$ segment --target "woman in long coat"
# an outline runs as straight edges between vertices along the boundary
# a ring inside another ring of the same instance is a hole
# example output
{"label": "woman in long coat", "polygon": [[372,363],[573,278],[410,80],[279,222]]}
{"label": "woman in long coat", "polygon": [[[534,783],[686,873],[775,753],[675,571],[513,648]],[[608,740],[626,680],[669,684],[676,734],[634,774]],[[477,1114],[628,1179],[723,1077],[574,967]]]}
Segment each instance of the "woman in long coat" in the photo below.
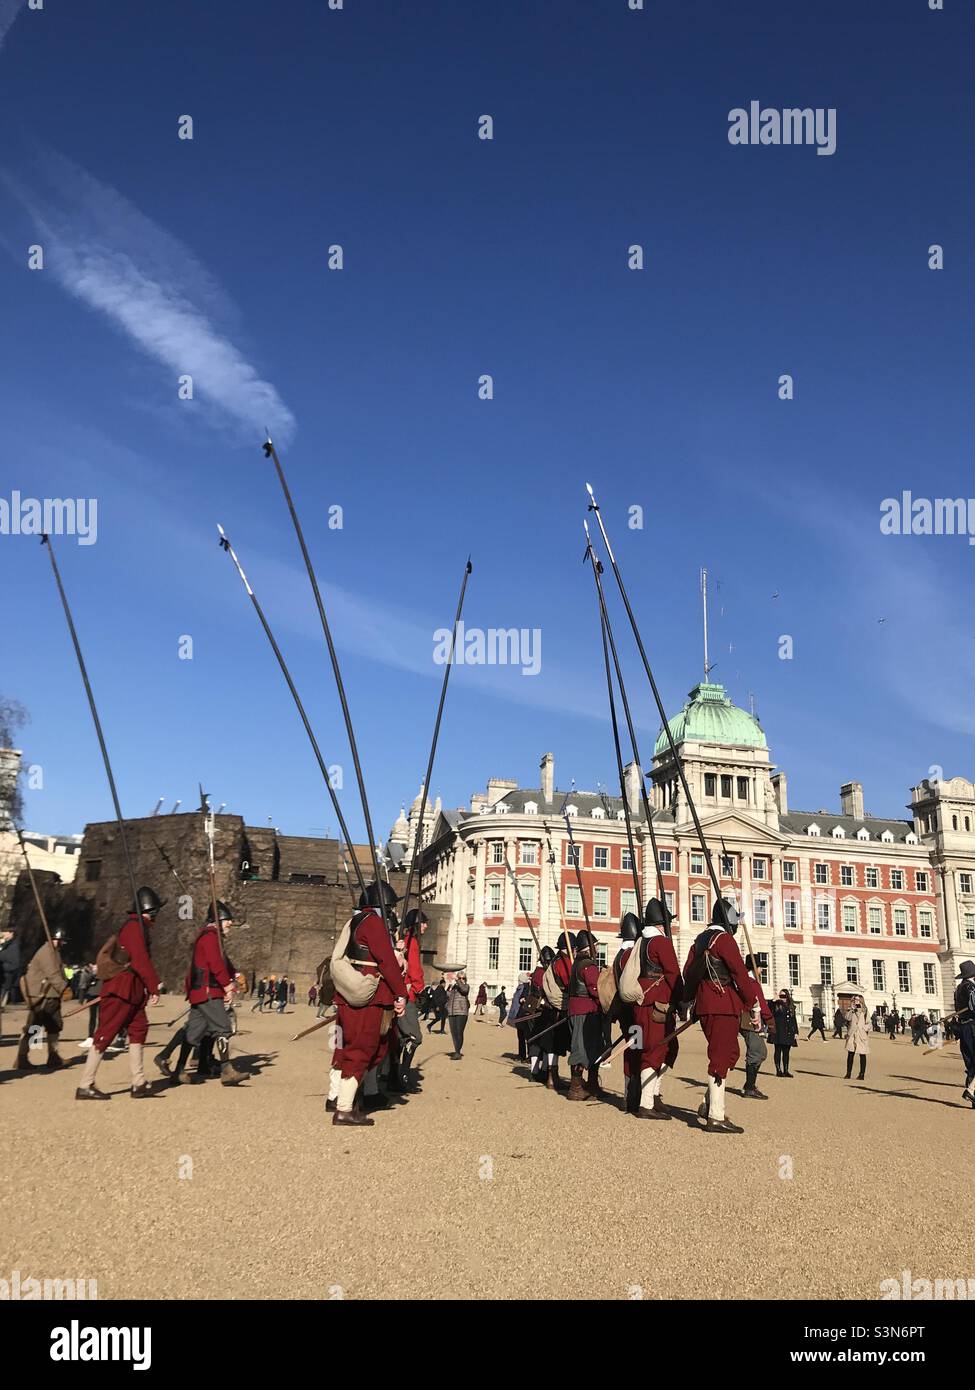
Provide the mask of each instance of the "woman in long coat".
{"label": "woman in long coat", "polygon": [[865,1077],[867,1058],[869,1051],[870,1023],[862,996],[858,996],[847,1018],[846,1025],[847,1063],[846,1078],[851,1079],[854,1057],[859,1055],[859,1074],[858,1079],[862,1081]]}
{"label": "woman in long coat", "polygon": [[777,1076],[792,1077],[789,1067],[789,1058],[792,1047],[796,1045],[798,1040],[798,1025],[795,1006],[788,990],[782,989],[772,1004],[774,1036],[774,1061]]}

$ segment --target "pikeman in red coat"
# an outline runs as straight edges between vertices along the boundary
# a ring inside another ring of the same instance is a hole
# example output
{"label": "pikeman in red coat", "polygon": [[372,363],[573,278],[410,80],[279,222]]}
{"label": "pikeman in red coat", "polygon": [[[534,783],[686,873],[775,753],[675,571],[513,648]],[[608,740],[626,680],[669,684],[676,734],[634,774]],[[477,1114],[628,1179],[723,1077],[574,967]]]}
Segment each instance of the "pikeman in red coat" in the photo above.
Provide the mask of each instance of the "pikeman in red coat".
{"label": "pikeman in red coat", "polygon": [[[627,912],[622,916],[619,934],[621,945],[612,966],[615,983],[618,991],[623,967],[629,958],[634,944],[640,940],[641,924],[638,917],[633,913]],[[627,1113],[636,1113],[639,1106],[639,1051],[628,1044],[623,1053],[623,1067],[625,1082],[625,1106]],[[612,1017],[618,1023],[622,1034],[633,1040],[635,1023],[633,1004],[623,1001],[617,992]]]}
{"label": "pikeman in red coat", "polygon": [[[591,932],[584,930],[575,935],[575,957],[570,967],[567,958],[560,954],[553,968],[556,978],[566,986],[571,1046],[569,1058],[571,1077],[568,1100],[579,1101],[600,1095],[597,1060],[604,1050],[604,1041],[601,1010],[597,988],[599,968],[595,958],[595,941]],[[585,1084],[582,1077],[585,1070],[587,1074]]]}
{"label": "pikeman in red coat", "polygon": [[[559,1023],[559,1013],[546,999],[543,984],[544,976],[549,967],[554,967],[557,957],[551,946],[541,947],[538,963],[531,975],[528,992],[534,1012],[532,1021],[523,1025],[528,1037],[530,1078],[542,1082],[550,1089],[559,1090],[558,1057],[565,1054],[565,1025]],[[547,1063],[542,1065],[543,1052]]]}
{"label": "pikeman in red coat", "polygon": [[334,1106],[333,1125],[373,1125],[373,1119],[355,1106],[356,1094],[365,1074],[382,1060],[387,1046],[386,1039],[394,1017],[402,1017],[407,1003],[407,985],[397,960],[392,939],[378,907],[383,900],[388,914],[399,898],[389,885],[370,883],[360,899],[359,910],[353,917],[346,957],[362,974],[378,977],[377,989],[370,1003],[353,1008],[336,989],[340,1046],[333,1056],[332,1067],[340,1072],[335,1100],[327,1102],[326,1109]]}
{"label": "pikeman in red coat", "polygon": [[237,1070],[230,1059],[230,1040],[232,1028],[229,1012],[236,990],[236,982],[221,943],[233,926],[233,911],[225,902],[217,900],[218,928],[214,921],[214,910],[211,904],[205,925],[195,940],[186,977],[186,996],[191,1006],[178,1061],[170,1078],[177,1083],[190,1053],[195,1047],[200,1049],[196,1080],[202,1081],[207,1073],[207,1059],[214,1046],[219,1057],[221,1082],[225,1085],[236,1085],[246,1079],[246,1074]]}
{"label": "pikeman in red coat", "polygon": [[694,942],[684,968],[685,996],[694,999],[694,1013],[700,1022],[708,1042],[708,1098],[699,1110],[699,1117],[706,1118],[706,1131],[713,1133],[743,1133],[742,1128],[731,1123],[725,1116],[725,1078],[739,1058],[739,1033],[743,1013],[750,1012],[758,998],[758,987],[749,976],[734,937],[739,921],[735,906],[725,898],[714,904],[710,925]]}
{"label": "pikeman in red coat", "polygon": [[675,1065],[679,1049],[677,1038],[664,1039],[674,1031],[676,1006],[682,998],[683,981],[670,933],[672,918],[667,906],[654,897],[646,905],[640,947],[641,953],[639,985],[643,993],[643,1002],[632,1007],[641,1047],[633,1052],[633,1066],[639,1065],[639,1101],[635,1113],[641,1118],[669,1121],[672,1117],[661,1098],[662,1076]]}
{"label": "pikeman in red coat", "polygon": [[76,1100],[109,1100],[110,1096],[95,1087],[95,1078],[105,1050],[120,1031],[127,1032],[132,1098],[149,1098],[154,1093],[144,1077],[143,1054],[148,1028],[146,1005],[158,1002],[159,980],[150,956],[149,934],[155,918],[163,903],[151,888],[139,887],[134,908],[116,937],[110,938],[101,949],[96,963],[98,975],[103,981],[99,1001],[99,1022],[87,1057],[80,1087],[76,1091]]}

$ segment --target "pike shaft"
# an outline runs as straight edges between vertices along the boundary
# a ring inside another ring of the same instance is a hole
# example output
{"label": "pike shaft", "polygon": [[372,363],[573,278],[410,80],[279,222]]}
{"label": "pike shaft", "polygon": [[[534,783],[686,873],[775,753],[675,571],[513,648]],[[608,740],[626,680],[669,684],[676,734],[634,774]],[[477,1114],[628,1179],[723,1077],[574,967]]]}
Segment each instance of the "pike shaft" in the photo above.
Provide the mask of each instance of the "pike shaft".
{"label": "pike shaft", "polygon": [[137,914],[139,910],[137,886],[125,832],[125,827],[116,785],[109,758],[108,752],[80,644],[54,553],[53,545],[49,536],[44,534],[41,541],[47,548],[55,580],[62,604],[86,693],[111,793],[118,826],[121,845],[132,892],[132,911]]}
{"label": "pike shaft", "polygon": [[[636,898],[636,915],[641,917],[642,895],[637,865],[637,856],[634,842],[625,775],[620,745],[618,724],[609,655],[606,617],[601,608],[600,614],[603,654],[615,754],[628,843]],[[593,571],[595,575],[595,562],[590,549],[590,558],[593,562]]]}
{"label": "pike shaft", "polygon": [[[428,761],[421,796],[421,802],[414,843],[403,901],[402,911],[404,923],[407,915],[414,874],[419,862],[422,849],[423,820],[426,807],[449,678],[453,663],[457,634],[462,612],[468,578],[472,570],[471,560],[467,559],[453,625],[450,649],[444,672]],[[417,899],[422,898],[422,874]]]}
{"label": "pike shaft", "polygon": [[[312,747],[343,835],[361,891],[365,893],[365,885],[346,822],[329,776],[328,770],[303,705],[283,656],[267,621],[262,608],[248,581],[230,541],[219,526],[221,545],[230,556],[243,583],[291,693]],[[355,894],[350,885],[350,893],[354,908],[356,903]]]}
{"label": "pike shaft", "polygon": [[632,629],[675,766],[702,849],[723,922],[726,917],[720,886],[696,807],[677,750],[668,718],[653,675],[639,629],[627,593],[618,564],[615,559],[599,507],[590,488],[590,508],[595,514],[610,560],[619,591]]}
{"label": "pike shaft", "polygon": [[652,812],[647,795],[642,761],[640,757],[635,730],[612,627],[605,599],[601,575],[602,568],[590,545],[589,549],[601,611],[607,634],[631,743],[633,759],[640,771],[641,798],[648,828],[656,875],[659,901],[665,905],[666,901],[658,849],[653,824]]}
{"label": "pike shaft", "polygon": [[280,484],[286,500],[311,585],[328,649],[344,719],[358,785],[366,831],[369,843],[382,918],[388,929],[386,906],[380,887],[381,879],[376,844],[365,789],[365,784],[344,686],[333,640],[315,572],[298,517],[278,455],[272,442],[269,438],[264,445],[265,454],[273,459]]}
{"label": "pike shaft", "polygon": [[53,947],[53,940],[41,897],[28,855],[26,845],[20,827],[15,825],[16,832],[23,855],[33,895],[37,909],[48,944]]}

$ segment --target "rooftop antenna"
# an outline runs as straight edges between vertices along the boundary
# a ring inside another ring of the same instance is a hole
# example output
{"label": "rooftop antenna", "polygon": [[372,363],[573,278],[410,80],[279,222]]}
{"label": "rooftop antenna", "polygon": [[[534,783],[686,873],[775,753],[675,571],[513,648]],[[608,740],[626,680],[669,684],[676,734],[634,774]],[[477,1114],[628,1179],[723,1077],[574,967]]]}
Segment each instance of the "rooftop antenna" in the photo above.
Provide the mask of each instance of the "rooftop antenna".
{"label": "rooftop antenna", "polygon": [[159,812],[160,809],[166,797],[162,796],[158,800],[153,811],[151,812],[151,816],[156,816]]}
{"label": "rooftop antenna", "polygon": [[707,567],[702,567],[700,572],[703,607],[704,662],[704,682],[708,683],[710,673],[716,664],[709,664],[708,635],[708,591],[707,587],[708,577]]}
{"label": "rooftop antenna", "polygon": [[755,694],[749,691],[749,700],[750,712],[753,719],[757,717],[755,707]]}

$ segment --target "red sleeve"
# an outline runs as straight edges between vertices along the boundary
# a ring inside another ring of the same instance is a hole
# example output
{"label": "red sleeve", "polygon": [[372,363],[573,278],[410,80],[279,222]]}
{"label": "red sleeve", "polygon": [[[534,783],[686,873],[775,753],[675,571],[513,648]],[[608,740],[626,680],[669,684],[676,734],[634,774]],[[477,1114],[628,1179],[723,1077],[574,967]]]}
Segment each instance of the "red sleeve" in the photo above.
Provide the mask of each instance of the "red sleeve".
{"label": "red sleeve", "polygon": [[200,964],[203,968],[207,968],[223,989],[232,982],[232,977],[223,957],[215,930],[209,930],[201,937],[199,945],[201,958]]}
{"label": "red sleeve", "polygon": [[755,1006],[759,992],[755,981],[749,976],[739,949],[731,934],[727,932],[721,932],[715,947],[715,953],[721,957],[730,970],[735,988],[749,1007]]}
{"label": "red sleeve", "polygon": [[682,974],[687,975],[690,970],[695,957],[695,949],[693,943],[688,954]]}
{"label": "red sleeve", "polygon": [[425,983],[421,959],[419,939],[414,935],[409,942],[406,960],[406,979],[414,997],[420,993],[424,987]]}
{"label": "red sleeve", "polygon": [[134,919],[130,919],[123,927],[119,935],[120,942],[131,958],[131,968],[140,979],[151,996],[158,993],[160,982],[146,947],[142,929],[139,923]]}
{"label": "red sleeve", "polygon": [[358,939],[366,945],[377,964],[382,976],[396,997],[404,999],[407,995],[407,987],[386,928],[380,916],[374,912],[362,922],[358,929]]}
{"label": "red sleeve", "polygon": [[653,938],[656,957],[664,975],[665,981],[671,992],[681,987],[683,983],[679,965],[672,941],[665,936]]}
{"label": "red sleeve", "polygon": [[561,955],[556,958],[552,968],[555,978],[564,988],[568,986],[570,973],[570,965],[567,958]]}
{"label": "red sleeve", "polygon": [[591,997],[599,1002],[597,983],[600,972],[600,967],[594,963],[584,966],[579,972]]}

